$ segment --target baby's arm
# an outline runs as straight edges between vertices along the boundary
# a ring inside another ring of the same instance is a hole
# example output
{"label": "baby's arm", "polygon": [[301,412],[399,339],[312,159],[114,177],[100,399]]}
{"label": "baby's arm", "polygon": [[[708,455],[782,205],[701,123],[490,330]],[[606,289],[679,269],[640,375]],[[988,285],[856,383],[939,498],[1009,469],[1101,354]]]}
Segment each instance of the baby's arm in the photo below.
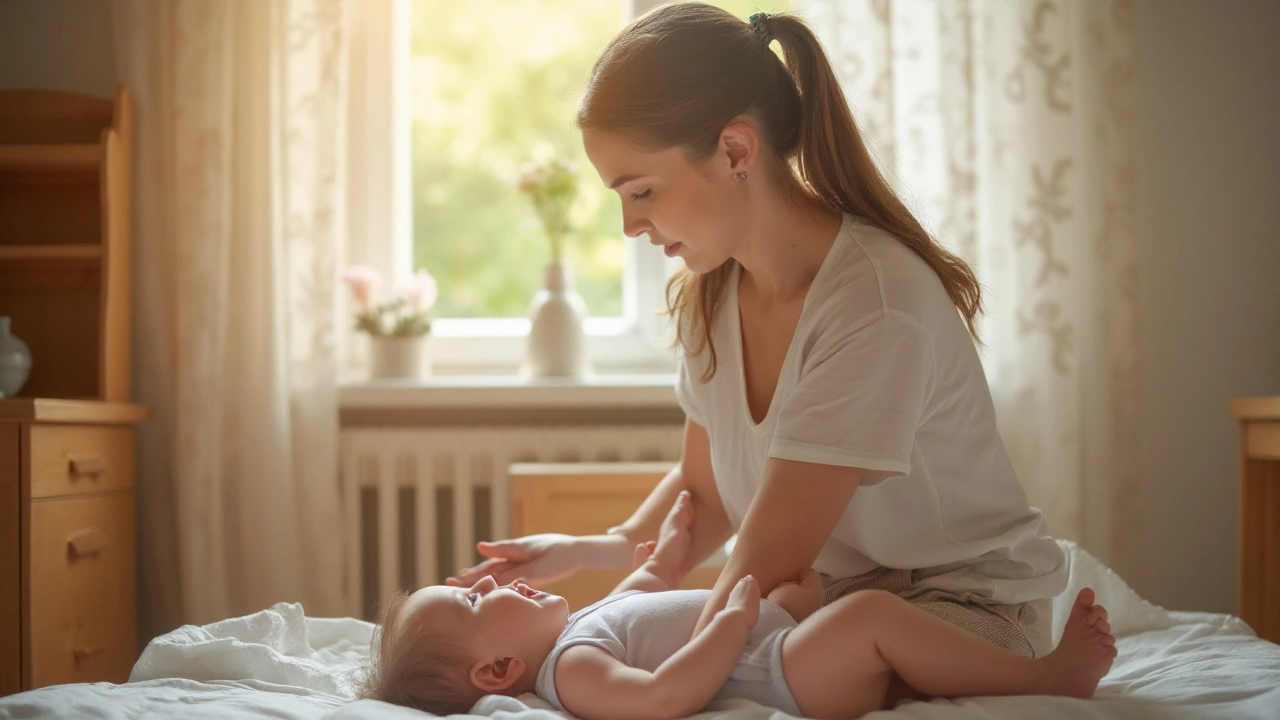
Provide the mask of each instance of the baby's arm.
{"label": "baby's arm", "polygon": [[729,676],[745,646],[748,634],[758,618],[760,600],[758,585],[750,575],[737,582],[724,609],[717,613],[704,631],[666,660],[653,672],[627,666],[599,647],[586,645],[571,646],[561,654],[554,669],[556,686],[561,703],[569,713],[584,720],[666,720],[685,717],[702,709],[713,697]]}
{"label": "baby's arm", "polygon": [[694,517],[693,502],[688,491],[681,491],[662,524],[657,541],[636,545],[633,565],[636,569],[609,594],[615,594],[629,590],[656,592],[675,589],[688,573],[690,568],[692,544],[692,526]]}

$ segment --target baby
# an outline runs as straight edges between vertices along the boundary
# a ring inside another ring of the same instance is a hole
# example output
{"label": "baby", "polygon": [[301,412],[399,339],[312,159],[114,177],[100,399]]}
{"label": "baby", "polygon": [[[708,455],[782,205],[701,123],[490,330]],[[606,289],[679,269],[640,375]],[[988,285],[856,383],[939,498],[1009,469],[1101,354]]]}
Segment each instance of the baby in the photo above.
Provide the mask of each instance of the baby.
{"label": "baby", "polygon": [[793,715],[814,718],[854,718],[885,707],[894,674],[923,697],[1042,694],[1089,698],[1117,655],[1105,612],[1088,588],[1078,594],[1057,649],[1045,657],[1031,660],[1001,648],[882,591],[858,591],[821,608],[822,585],[813,571],[762,598],[750,575],[737,583],[727,604],[695,639],[690,637],[710,590],[673,590],[688,570],[693,504],[684,491],[664,521],[657,541],[637,546],[634,572],[604,599],[570,616],[565,599],[516,582],[499,587],[490,576],[470,587],[430,586],[393,600],[386,608],[362,695],[443,715],[466,712],[484,695],[534,692],[557,708],[584,719],[679,718],[698,712],[714,700],[744,697]]}

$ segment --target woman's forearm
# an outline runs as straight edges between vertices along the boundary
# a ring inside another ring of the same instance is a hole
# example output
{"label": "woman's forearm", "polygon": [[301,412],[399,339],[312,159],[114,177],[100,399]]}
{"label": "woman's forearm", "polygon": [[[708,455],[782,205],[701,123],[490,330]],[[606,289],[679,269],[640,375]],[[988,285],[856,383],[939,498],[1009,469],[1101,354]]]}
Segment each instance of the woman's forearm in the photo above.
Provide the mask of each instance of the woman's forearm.
{"label": "woman's forearm", "polygon": [[609,530],[608,535],[624,537],[629,541],[626,545],[627,551],[608,555],[615,564],[606,567],[627,566],[631,558],[630,550],[638,543],[656,539],[662,522],[682,490],[689,490],[694,504],[694,520],[690,530],[693,540],[690,552],[693,566],[702,562],[725,543],[732,533],[732,528],[726,516],[718,495],[711,496],[700,488],[685,482],[681,470],[679,465],[660,482],[636,511],[627,521]]}
{"label": "woman's forearm", "polygon": [[782,582],[798,580],[813,564],[851,500],[862,476],[860,469],[781,460],[774,458],[769,461],[764,478],[751,503],[732,551],[694,630],[695,637],[725,604],[737,581],[748,573],[756,578],[762,596],[766,596]]}

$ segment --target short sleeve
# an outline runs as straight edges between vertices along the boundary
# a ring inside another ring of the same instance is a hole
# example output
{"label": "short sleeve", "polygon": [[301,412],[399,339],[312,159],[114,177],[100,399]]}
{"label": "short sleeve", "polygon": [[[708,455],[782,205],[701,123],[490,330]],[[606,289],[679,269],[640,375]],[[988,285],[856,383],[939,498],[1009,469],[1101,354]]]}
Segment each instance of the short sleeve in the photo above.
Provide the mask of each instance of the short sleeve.
{"label": "short sleeve", "polygon": [[699,371],[695,368],[690,368],[690,362],[682,351],[679,357],[675,389],[676,397],[678,403],[688,419],[705,428],[707,424],[697,402],[697,389],[693,386],[700,381],[692,376]]}
{"label": "short sleeve", "polygon": [[803,374],[781,410],[769,455],[778,458],[888,472],[890,477],[909,473],[916,431],[922,421],[934,370],[931,342],[921,327],[911,318],[897,313],[887,313],[866,326],[834,342]]}

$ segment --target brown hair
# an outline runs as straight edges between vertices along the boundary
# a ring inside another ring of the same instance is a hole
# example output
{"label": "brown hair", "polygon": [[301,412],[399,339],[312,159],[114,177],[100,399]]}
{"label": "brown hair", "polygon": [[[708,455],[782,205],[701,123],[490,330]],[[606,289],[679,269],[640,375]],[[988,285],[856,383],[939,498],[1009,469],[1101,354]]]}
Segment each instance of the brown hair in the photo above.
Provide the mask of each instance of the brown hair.
{"label": "brown hair", "polygon": [[464,714],[485,694],[471,683],[468,671],[470,659],[465,649],[449,634],[430,630],[422,621],[414,623],[405,617],[404,608],[410,594],[400,590],[383,609],[381,622],[371,641],[370,664],[359,684],[358,696],[409,707],[437,715]]}
{"label": "brown hair", "polygon": [[[777,158],[783,186],[831,208],[856,215],[893,235],[929,263],[964,318],[974,341],[979,339],[973,322],[982,309],[979,283],[965,261],[935,243],[878,171],[859,133],[843,93],[816,36],[800,18],[788,13],[771,15],[751,25],[728,12],[701,2],[665,4],[634,20],[612,40],[594,66],[577,118],[578,128],[619,132],[643,149],[654,151],[680,147],[694,164],[709,159],[718,148],[721,131],[735,117],[746,115],[756,120],[764,148]],[[710,331],[723,290],[734,268],[731,260],[703,276],[682,267],[667,284],[668,313],[676,317],[676,340],[690,357],[709,349],[711,359],[703,380],[713,377],[717,362]],[[781,62],[756,29],[778,41],[784,55]]]}

